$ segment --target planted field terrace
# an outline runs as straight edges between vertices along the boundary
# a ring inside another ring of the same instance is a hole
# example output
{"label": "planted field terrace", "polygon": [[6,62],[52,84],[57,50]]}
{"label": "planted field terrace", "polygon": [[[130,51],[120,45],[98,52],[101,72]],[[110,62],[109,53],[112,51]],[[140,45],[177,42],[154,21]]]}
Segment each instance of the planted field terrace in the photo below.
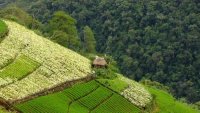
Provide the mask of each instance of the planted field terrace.
{"label": "planted field terrace", "polygon": [[23,103],[15,105],[16,108],[24,113],[139,113],[140,109],[136,107],[128,101],[126,99],[103,86],[95,81],[89,81],[91,82],[74,85],[73,87],[66,89],[63,91],[45,96],[39,97],[30,101]]}
{"label": "planted field terrace", "polygon": [[39,68],[39,63],[36,62],[29,58],[25,56],[19,56],[19,58],[17,58],[14,62],[2,69],[1,73],[0,71],[0,76],[1,78],[5,78],[9,77],[15,79],[20,79],[24,77],[30,73],[32,73],[38,66]]}
{"label": "planted field terrace", "polygon": [[151,102],[152,98],[150,93],[140,84],[123,76],[124,75],[116,74],[119,75],[115,78],[111,80],[112,79],[97,79],[97,81],[106,87],[113,90],[114,91],[120,94],[125,98],[127,99],[133,104],[140,107],[144,107]]}
{"label": "planted field terrace", "polygon": [[[68,83],[66,82],[77,80],[89,77],[91,73],[91,68],[90,61],[86,58],[72,51],[46,39],[46,38],[39,36],[32,31],[14,22],[8,21],[4,21],[7,25],[9,31],[6,37],[0,43],[0,98],[1,98],[10,103],[13,103],[29,96],[37,93],[57,86],[61,84]],[[0,23],[1,26],[1,20]]]}
{"label": "planted field terrace", "polygon": [[8,32],[8,29],[6,24],[4,24],[6,23],[1,20],[0,21],[0,43],[2,41]]}

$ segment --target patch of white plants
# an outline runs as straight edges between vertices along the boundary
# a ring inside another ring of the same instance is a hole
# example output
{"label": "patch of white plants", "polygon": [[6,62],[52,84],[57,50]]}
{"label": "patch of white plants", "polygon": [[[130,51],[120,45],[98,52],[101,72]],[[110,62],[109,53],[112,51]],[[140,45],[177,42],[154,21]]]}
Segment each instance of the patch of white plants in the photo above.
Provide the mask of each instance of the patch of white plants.
{"label": "patch of white plants", "polygon": [[120,79],[125,82],[128,83],[129,87],[123,91],[121,92],[121,96],[122,95],[126,98],[132,103],[136,105],[141,107],[145,107],[150,101],[151,103],[152,98],[151,94],[140,84],[134,81],[129,79],[122,76],[121,75]]}
{"label": "patch of white plants", "polygon": [[[4,87],[0,87],[0,97],[10,101],[14,101],[23,98],[27,96],[52,87],[58,84],[86,77],[91,73],[91,62],[87,59],[76,53],[44,38],[36,34],[32,31],[14,22],[9,21],[5,21],[9,29],[9,33],[7,37],[1,42],[0,47],[0,68],[6,65],[11,59],[15,59],[16,55],[22,54],[27,56],[41,64],[41,65],[37,70],[26,77],[18,81],[15,80],[15,82]],[[6,85],[14,80],[7,80],[0,78],[0,85]]]}

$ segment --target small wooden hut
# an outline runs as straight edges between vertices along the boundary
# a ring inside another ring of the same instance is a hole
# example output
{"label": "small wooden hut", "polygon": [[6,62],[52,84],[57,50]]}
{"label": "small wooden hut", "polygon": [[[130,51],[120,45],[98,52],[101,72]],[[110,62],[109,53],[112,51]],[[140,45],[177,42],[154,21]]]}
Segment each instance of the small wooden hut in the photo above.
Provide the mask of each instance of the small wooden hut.
{"label": "small wooden hut", "polygon": [[92,64],[93,67],[100,68],[106,68],[107,67],[107,63],[105,59],[101,57],[99,57],[97,56],[94,60]]}

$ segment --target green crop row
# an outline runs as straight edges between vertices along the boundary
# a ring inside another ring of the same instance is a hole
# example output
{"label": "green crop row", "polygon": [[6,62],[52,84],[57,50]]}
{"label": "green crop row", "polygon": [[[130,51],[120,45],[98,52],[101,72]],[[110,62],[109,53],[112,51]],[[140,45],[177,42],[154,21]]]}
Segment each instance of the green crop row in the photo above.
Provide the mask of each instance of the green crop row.
{"label": "green crop row", "polygon": [[76,100],[90,93],[98,88],[100,86],[94,81],[89,82],[84,84],[79,84],[75,85],[72,87],[68,89],[64,90],[64,91],[68,97],[69,97],[73,100]]}
{"label": "green crop row", "polygon": [[10,78],[16,79],[20,79],[34,71],[40,64],[27,57],[23,55],[18,58],[12,63],[6,67],[4,68],[3,69],[0,73],[0,77],[3,78],[9,77]]}
{"label": "green crop row", "polygon": [[8,32],[8,28],[6,24],[1,20],[0,21],[0,42],[1,42]]}
{"label": "green crop row", "polygon": [[139,109],[132,104],[124,98],[122,96],[115,94],[110,98],[110,99],[103,104],[101,105],[91,113],[139,113],[140,111],[140,109]]}
{"label": "green crop row", "polygon": [[88,95],[89,96],[84,97],[77,101],[79,102],[83,105],[90,109],[91,110],[98,106],[100,104],[108,99],[113,93],[106,88],[101,86],[102,87],[100,87],[96,90]]}

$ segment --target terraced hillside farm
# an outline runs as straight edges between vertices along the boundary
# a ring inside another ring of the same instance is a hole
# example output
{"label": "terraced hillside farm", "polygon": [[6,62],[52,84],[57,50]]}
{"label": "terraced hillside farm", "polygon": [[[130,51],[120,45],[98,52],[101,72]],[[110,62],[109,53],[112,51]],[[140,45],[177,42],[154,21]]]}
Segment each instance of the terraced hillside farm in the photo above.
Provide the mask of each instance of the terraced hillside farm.
{"label": "terraced hillside farm", "polygon": [[[8,27],[9,31],[6,37],[5,36],[0,44],[0,105],[2,105],[6,108],[12,108],[13,106],[24,113],[100,113],[136,113],[140,112],[141,108],[145,108],[152,100],[151,94],[141,85],[120,75],[113,79],[98,79],[91,81],[92,76],[91,61],[84,57],[72,51],[46,39],[43,37],[39,36],[32,31],[14,22],[9,21],[5,21]],[[66,84],[73,87],[67,89]],[[73,85],[78,81],[79,81],[77,85]]]}
{"label": "terraced hillside farm", "polygon": [[1,98],[7,101],[12,102],[22,99],[30,95],[34,94],[43,90],[48,89],[63,83],[70,81],[86,78],[91,75],[90,61],[84,57],[74,52],[44,38],[35,34],[33,31],[29,30],[22,26],[14,22],[6,21],[4,22],[8,25],[9,33],[0,44],[0,98]]}
{"label": "terraced hillside farm", "polygon": [[74,85],[73,87],[66,89],[63,91],[45,96],[37,98],[33,100],[20,104],[15,105],[15,107],[24,113],[40,113],[38,112],[45,113],[139,113],[140,109],[136,107],[130,102],[118,94],[108,89],[97,82],[95,81],[89,81],[91,82],[80,84]]}

